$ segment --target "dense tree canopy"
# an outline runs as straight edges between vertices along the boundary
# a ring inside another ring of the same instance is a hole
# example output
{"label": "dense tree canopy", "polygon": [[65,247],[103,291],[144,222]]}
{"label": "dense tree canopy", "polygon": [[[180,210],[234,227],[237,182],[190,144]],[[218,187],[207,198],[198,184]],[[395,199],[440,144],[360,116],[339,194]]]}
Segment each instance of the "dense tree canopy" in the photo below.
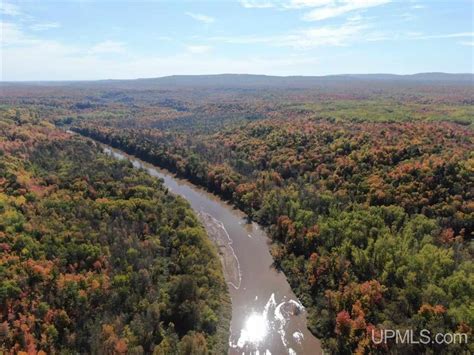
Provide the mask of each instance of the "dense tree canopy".
{"label": "dense tree canopy", "polygon": [[134,169],[130,163],[115,161],[101,153],[95,145],[55,129],[48,123],[35,121],[24,112],[19,114],[5,110],[0,121],[0,307],[0,348],[10,353],[28,352],[57,353],[111,353],[204,354],[210,351],[221,354],[227,347],[229,316],[229,300],[219,260],[202,227],[186,202],[168,193],[160,181]]}
{"label": "dense tree canopy", "polygon": [[[283,269],[291,284],[310,311],[310,327],[322,339],[327,349],[336,352],[365,352],[376,346],[368,340],[372,328],[420,329],[428,328],[471,332],[473,325],[474,280],[471,242],[474,229],[472,131],[456,124],[415,122],[403,123],[336,123],[307,119],[279,120],[272,119],[254,122],[213,133],[191,134],[134,128],[126,131],[100,127],[92,123],[76,128],[79,132],[169,169],[232,201],[256,221],[267,226],[274,241],[272,251],[277,265]],[[432,351],[440,351],[443,346],[433,346]],[[398,349],[416,352],[422,348]]]}

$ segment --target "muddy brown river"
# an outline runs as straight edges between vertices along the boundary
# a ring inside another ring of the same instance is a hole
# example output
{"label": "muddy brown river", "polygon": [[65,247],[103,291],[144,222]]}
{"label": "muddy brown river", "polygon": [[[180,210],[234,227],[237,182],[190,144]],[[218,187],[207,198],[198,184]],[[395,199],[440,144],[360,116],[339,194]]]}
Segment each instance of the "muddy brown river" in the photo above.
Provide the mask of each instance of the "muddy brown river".
{"label": "muddy brown river", "polygon": [[275,355],[286,354],[322,354],[320,342],[309,331],[306,326],[306,311],[292,291],[283,273],[277,271],[272,265],[272,258],[269,251],[269,238],[261,227],[254,223],[247,223],[244,214],[218,198],[200,188],[165,171],[115,149],[105,147],[104,152],[118,159],[129,159],[136,168],[143,168],[151,175],[162,179],[166,187],[173,193],[184,197],[199,216],[210,237],[218,247],[232,302],[232,316],[229,343],[229,354],[271,354]]}

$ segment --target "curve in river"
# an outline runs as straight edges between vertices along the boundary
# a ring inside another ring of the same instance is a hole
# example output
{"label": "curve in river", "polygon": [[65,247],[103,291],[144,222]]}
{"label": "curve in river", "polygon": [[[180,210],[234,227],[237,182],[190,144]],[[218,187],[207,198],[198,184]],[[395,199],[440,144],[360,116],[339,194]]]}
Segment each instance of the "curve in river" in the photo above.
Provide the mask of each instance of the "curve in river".
{"label": "curve in river", "polygon": [[229,354],[322,354],[320,342],[308,330],[306,324],[306,311],[292,291],[283,273],[277,271],[272,265],[272,259],[269,249],[269,238],[257,224],[246,222],[245,215],[213,195],[196,186],[165,171],[115,149],[105,147],[104,152],[118,159],[129,159],[136,168],[146,169],[150,175],[161,178],[170,192],[184,197],[198,214],[210,237],[218,247],[232,301],[232,309],[231,332],[229,342]]}

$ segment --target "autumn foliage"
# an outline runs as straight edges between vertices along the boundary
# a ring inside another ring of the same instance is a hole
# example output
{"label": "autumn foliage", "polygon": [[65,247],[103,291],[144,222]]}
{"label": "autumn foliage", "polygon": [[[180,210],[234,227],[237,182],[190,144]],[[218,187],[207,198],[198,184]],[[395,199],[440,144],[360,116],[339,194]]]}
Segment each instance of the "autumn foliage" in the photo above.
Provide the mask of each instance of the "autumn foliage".
{"label": "autumn foliage", "polygon": [[144,172],[135,170],[129,163],[116,161],[106,156],[91,142],[56,129],[49,123],[36,121],[23,112],[4,110],[0,121],[0,353],[15,354],[93,353],[104,354],[152,353],[163,354],[222,352],[227,348],[229,300],[218,257],[196,217],[185,201],[168,193],[161,183]]}

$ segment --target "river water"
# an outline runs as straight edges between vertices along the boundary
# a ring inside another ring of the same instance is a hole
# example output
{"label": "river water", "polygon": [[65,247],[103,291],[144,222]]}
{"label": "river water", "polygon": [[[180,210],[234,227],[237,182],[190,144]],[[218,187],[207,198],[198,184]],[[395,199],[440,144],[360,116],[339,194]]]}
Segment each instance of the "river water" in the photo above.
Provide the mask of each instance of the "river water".
{"label": "river water", "polygon": [[153,166],[115,149],[105,147],[104,152],[118,159],[129,159],[136,168],[146,169],[150,175],[160,178],[164,181],[164,185],[173,193],[185,198],[200,217],[209,234],[219,248],[232,303],[231,333],[229,341],[229,354],[270,354],[274,355],[287,354],[322,354],[320,342],[309,331],[306,326],[306,311],[292,291],[283,273],[277,271],[272,265],[272,259],[269,249],[269,238],[256,223],[247,223],[245,215],[217,197],[186,181],[178,178],[166,171]]}

